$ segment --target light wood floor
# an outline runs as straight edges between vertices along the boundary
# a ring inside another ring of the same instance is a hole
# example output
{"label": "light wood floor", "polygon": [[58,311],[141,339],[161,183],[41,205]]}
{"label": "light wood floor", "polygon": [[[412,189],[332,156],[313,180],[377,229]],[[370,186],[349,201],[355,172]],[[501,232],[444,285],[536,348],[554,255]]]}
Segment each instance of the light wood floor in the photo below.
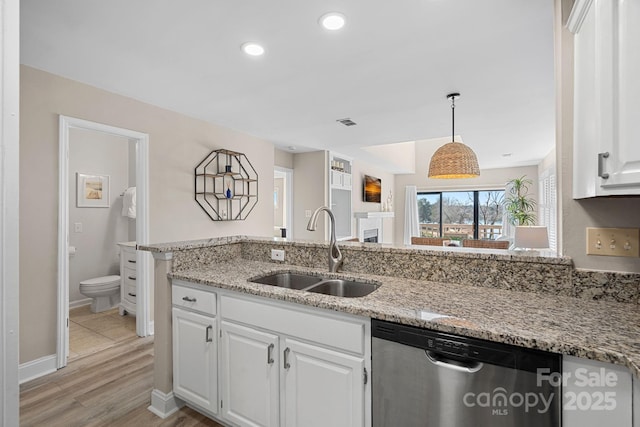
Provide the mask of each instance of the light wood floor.
{"label": "light wood floor", "polygon": [[186,407],[164,420],[147,410],[149,406],[153,380],[153,337],[135,338],[121,340],[105,350],[81,357],[69,363],[68,366],[56,372],[21,385],[20,400],[20,426],[68,427],[75,426],[133,426],[137,427],[156,426],[221,426],[213,421]]}

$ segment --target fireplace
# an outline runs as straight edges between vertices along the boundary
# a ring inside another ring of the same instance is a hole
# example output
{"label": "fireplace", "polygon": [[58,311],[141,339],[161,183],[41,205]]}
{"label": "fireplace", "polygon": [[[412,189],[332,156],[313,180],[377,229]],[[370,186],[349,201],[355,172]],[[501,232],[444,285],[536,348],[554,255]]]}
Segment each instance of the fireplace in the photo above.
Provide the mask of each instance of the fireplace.
{"label": "fireplace", "polygon": [[372,229],[364,230],[363,233],[363,239],[362,241],[366,243],[378,243],[379,235],[379,230],[378,228],[374,228]]}

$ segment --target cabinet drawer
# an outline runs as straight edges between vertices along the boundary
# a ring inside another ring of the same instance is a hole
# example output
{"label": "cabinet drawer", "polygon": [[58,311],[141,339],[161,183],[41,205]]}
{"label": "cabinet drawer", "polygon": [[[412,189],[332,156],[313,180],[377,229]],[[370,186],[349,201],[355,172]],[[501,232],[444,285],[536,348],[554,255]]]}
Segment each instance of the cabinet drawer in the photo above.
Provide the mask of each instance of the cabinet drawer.
{"label": "cabinet drawer", "polygon": [[121,257],[122,257],[125,268],[128,267],[135,269],[136,267],[136,250],[132,248],[124,248],[124,246],[121,250]]}
{"label": "cabinet drawer", "polygon": [[204,313],[215,315],[216,313],[216,293],[175,285],[172,288],[172,303],[174,306],[187,308]]}
{"label": "cabinet drawer", "polygon": [[135,269],[127,268],[125,268],[123,272],[124,279],[125,283],[135,285],[137,277],[137,273]]}
{"label": "cabinet drawer", "polygon": [[137,292],[136,288],[135,283],[133,284],[125,284],[125,289],[124,298],[129,301],[135,304],[136,302],[136,296]]}
{"label": "cabinet drawer", "polygon": [[317,343],[360,354],[365,354],[365,320],[337,318],[329,314],[308,312],[256,301],[251,301],[225,295],[221,297],[221,314],[223,318],[238,322],[252,325],[278,333],[305,339]]}

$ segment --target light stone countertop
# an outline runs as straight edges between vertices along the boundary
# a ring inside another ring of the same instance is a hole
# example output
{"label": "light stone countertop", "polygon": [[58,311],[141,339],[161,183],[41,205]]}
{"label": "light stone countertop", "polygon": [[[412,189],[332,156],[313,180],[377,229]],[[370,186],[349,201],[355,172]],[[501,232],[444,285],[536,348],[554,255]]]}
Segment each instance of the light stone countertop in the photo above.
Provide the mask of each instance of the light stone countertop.
{"label": "light stone countertop", "polygon": [[[170,273],[168,277],[270,298],[441,331],[627,366],[636,377],[640,378],[640,305],[630,304],[583,300],[576,298],[444,283],[347,273],[327,273],[323,270],[240,259],[202,268]],[[252,283],[251,279],[274,272],[309,272],[321,275],[380,283],[381,287],[369,295],[359,298],[343,298]],[[425,313],[435,313],[448,316],[425,321]]]}

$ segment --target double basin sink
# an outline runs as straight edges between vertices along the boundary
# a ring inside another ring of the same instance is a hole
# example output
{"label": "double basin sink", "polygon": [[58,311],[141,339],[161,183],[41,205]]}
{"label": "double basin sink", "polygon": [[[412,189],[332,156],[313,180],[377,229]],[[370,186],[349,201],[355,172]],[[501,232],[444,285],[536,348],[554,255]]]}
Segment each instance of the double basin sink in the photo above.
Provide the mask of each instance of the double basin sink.
{"label": "double basin sink", "polygon": [[251,280],[251,282],[316,293],[349,298],[366,296],[378,288],[378,284],[324,277],[301,273],[284,272],[280,273],[272,274]]}

